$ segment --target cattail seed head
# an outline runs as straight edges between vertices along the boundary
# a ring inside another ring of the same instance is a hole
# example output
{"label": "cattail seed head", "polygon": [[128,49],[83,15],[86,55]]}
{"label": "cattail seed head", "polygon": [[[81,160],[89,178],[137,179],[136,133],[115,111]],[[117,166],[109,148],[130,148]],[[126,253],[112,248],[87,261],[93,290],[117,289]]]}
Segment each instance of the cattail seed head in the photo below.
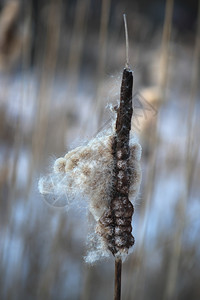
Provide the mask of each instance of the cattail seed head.
{"label": "cattail seed head", "polygon": [[55,196],[67,195],[68,199],[68,206],[75,199],[77,194],[80,199],[80,192],[88,201],[89,205],[89,209],[96,222],[95,234],[92,243],[95,244],[96,250],[92,250],[87,256],[86,261],[93,262],[101,256],[106,257],[109,250],[116,257],[125,257],[134,243],[134,238],[131,233],[132,231],[132,216],[134,212],[133,204],[129,201],[134,201],[138,193],[141,180],[141,170],[140,166],[141,148],[135,136],[130,133],[132,112],[132,71],[125,69],[123,75],[120,105],[117,110],[117,118],[114,126],[96,137],[83,146],[78,147],[70,151],[63,157],[57,159],[54,164],[53,171],[50,175],[41,178],[39,182],[39,191],[43,194],[54,194]]}

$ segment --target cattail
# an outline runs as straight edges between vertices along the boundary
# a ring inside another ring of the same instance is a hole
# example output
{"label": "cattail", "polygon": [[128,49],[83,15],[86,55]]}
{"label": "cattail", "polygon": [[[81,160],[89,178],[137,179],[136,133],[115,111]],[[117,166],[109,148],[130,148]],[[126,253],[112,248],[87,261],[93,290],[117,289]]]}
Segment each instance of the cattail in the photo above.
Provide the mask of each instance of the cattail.
{"label": "cattail", "polygon": [[[134,134],[129,135],[130,126],[129,122],[122,126],[117,125],[122,121],[119,116],[127,120],[132,113],[132,109],[127,113],[120,107],[118,110],[118,116],[115,122],[118,127],[118,132],[113,126],[100,134],[83,146],[78,147],[70,151],[63,157],[57,159],[54,164],[52,172],[48,175],[43,177],[39,180],[39,191],[46,197],[53,195],[57,199],[63,195],[67,197],[69,206],[80,194],[84,195],[83,199],[87,199],[89,204],[89,209],[97,224],[94,237],[98,240],[98,255],[94,255],[95,249],[88,253],[86,260],[91,263],[103,256],[110,250],[113,255],[122,255],[125,257],[134,241],[131,232],[131,223],[133,207],[128,197],[133,201],[137,196],[141,180],[140,160],[141,154],[141,148]],[[131,72],[125,70],[123,74],[131,74]],[[121,97],[121,101],[126,105],[126,101]],[[131,108],[131,98],[128,104]]]}
{"label": "cattail", "polygon": [[[76,194],[80,195],[80,191],[88,199],[89,205],[89,209],[96,222],[95,234],[92,237],[91,242],[97,247],[89,252],[85,260],[91,263],[103,256],[104,257],[111,253],[115,257],[116,269],[116,284],[115,299],[120,299],[121,275],[121,268],[122,260],[126,257],[134,243],[134,238],[132,235],[132,225],[131,225],[134,208],[130,200],[134,201],[138,193],[141,180],[140,157],[141,159],[141,147],[137,141],[135,135],[131,133],[131,121],[133,112],[132,101],[133,74],[129,67],[128,60],[128,49],[126,52],[126,66],[123,72],[119,106],[115,109],[117,114],[113,121],[113,126],[100,134],[86,144],[88,145],[78,147],[67,153],[64,157],[56,159],[52,174],[46,177],[41,178],[39,182],[39,189],[42,194],[54,194],[55,196],[66,195],[72,202],[75,198]],[[126,21],[125,19],[126,39],[126,49],[128,46],[128,39]]]}
{"label": "cattail", "polygon": [[[134,239],[131,233],[132,229],[131,222],[134,209],[132,204],[129,200],[129,192],[131,184],[133,180],[134,167],[130,156],[129,135],[131,127],[131,120],[133,111],[132,106],[132,90],[133,80],[132,71],[126,68],[125,68],[123,72],[121,91],[120,107],[117,110],[117,117],[116,121],[115,132],[112,139],[112,143],[111,147],[112,151],[113,167],[113,178],[109,195],[110,203],[109,207],[102,216],[98,222],[97,231],[102,237],[105,243],[114,256],[116,256],[128,253],[129,248],[134,244]],[[139,182],[137,177],[140,177],[139,170],[135,170],[134,184]],[[132,156],[137,156],[137,147],[132,147]]]}

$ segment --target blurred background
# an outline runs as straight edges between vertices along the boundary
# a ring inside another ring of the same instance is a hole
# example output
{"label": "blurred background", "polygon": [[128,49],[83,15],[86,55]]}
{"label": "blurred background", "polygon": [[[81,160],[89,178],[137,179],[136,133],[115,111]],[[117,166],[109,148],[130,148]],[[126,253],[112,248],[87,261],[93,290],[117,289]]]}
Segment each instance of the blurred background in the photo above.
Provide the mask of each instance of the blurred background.
{"label": "blurred background", "polygon": [[99,262],[92,267],[83,262],[87,251],[86,239],[88,228],[87,205],[80,195],[79,204],[67,211],[66,207],[51,205],[39,194],[37,185],[41,175],[50,172],[55,158],[62,156],[72,148],[85,142],[111,123],[111,113],[106,104],[116,105],[119,97],[121,75],[125,64],[125,45],[123,13],[127,13],[131,66],[134,72],[134,115],[132,129],[139,137],[143,149],[142,162],[143,179],[133,218],[133,234],[136,240],[133,252],[123,264],[122,299],[163,299],[200,300],[199,278],[200,274],[200,187],[199,122],[200,104],[199,75],[200,59],[200,2],[193,0],[142,1],[134,0],[29,0],[0,0],[0,299],[60,299],[96,299],[113,299],[114,259]]}

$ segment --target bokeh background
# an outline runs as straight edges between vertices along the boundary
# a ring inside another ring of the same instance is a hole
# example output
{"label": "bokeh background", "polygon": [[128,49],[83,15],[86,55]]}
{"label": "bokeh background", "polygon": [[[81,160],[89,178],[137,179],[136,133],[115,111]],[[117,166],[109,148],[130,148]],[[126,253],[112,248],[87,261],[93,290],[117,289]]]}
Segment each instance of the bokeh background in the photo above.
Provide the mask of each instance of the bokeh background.
{"label": "bokeh background", "polygon": [[87,203],[81,197],[69,211],[62,205],[52,205],[39,194],[37,184],[41,175],[51,171],[54,160],[76,146],[84,143],[110,124],[111,113],[106,104],[116,105],[119,97],[121,75],[125,64],[125,45],[123,13],[127,13],[130,64],[134,72],[134,116],[132,130],[138,134],[143,149],[142,162],[143,179],[133,218],[133,234],[137,240],[133,252],[123,264],[122,299],[200,300],[200,201],[200,160],[199,149],[200,123],[199,119],[200,107],[199,74],[200,60],[200,1],[166,0],[139,1],[123,0],[20,0],[0,1],[0,214],[0,299],[41,299],[67,299],[96,300],[113,298],[114,258],[99,262],[92,267],[83,262],[87,251],[86,239],[90,219],[87,214]]}

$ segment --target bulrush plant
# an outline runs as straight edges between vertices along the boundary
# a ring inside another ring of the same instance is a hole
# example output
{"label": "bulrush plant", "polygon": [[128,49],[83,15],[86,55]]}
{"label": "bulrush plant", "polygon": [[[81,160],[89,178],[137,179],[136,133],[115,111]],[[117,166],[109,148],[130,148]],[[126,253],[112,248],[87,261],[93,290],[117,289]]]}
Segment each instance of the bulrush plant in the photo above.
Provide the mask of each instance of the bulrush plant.
{"label": "bulrush plant", "polygon": [[54,195],[55,199],[65,194],[70,204],[81,193],[88,200],[89,206],[89,210],[93,216],[96,223],[94,231],[90,238],[93,250],[89,251],[85,259],[89,263],[93,263],[103,257],[107,257],[111,254],[115,259],[115,294],[114,299],[120,299],[121,295],[121,272],[122,262],[127,256],[134,243],[134,238],[132,235],[132,217],[134,210],[133,203],[139,190],[141,179],[141,170],[140,166],[141,148],[134,133],[131,132],[131,123],[133,111],[132,102],[133,74],[128,63],[128,39],[126,21],[124,16],[125,23],[126,41],[126,66],[123,71],[120,98],[120,103],[115,108],[116,115],[113,118],[112,126],[99,134],[85,145],[76,148],[55,161],[52,174],[42,177],[39,182],[39,191],[45,195]]}

